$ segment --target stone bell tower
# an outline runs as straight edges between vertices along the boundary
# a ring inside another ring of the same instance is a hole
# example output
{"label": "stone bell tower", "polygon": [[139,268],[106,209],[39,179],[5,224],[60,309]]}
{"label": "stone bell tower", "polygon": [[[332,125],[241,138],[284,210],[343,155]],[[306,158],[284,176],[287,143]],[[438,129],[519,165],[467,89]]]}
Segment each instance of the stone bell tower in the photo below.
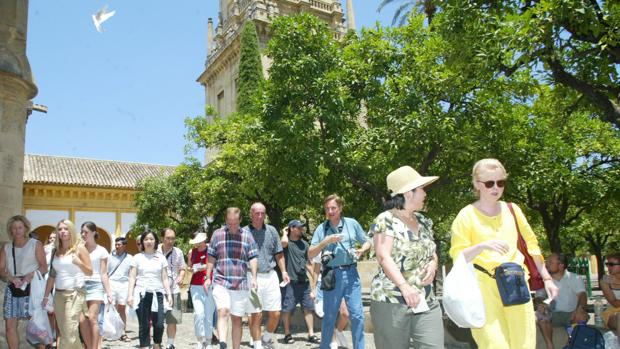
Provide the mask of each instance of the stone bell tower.
{"label": "stone bell tower", "polygon": [[[7,242],[6,222],[11,216],[22,212],[23,171],[26,123],[31,110],[32,104],[30,100],[37,94],[37,88],[34,84],[29,62],[26,53],[28,10],[28,0],[0,0],[0,7],[0,242]],[[6,342],[5,335],[5,326],[0,326],[0,346],[4,346]],[[4,284],[0,289],[0,298],[4,298]],[[26,346],[25,338],[21,338],[20,348]]]}
{"label": "stone bell tower", "polygon": [[[219,0],[219,11],[217,27],[213,30],[213,20],[209,17],[208,22],[207,44],[208,46],[205,69],[197,80],[205,89],[205,103],[214,107],[220,117],[225,117],[236,110],[236,95],[240,48],[240,33],[245,21],[251,20],[255,22],[259,38],[259,45],[261,50],[265,48],[271,36],[269,25],[273,19],[279,16],[296,14],[302,12],[311,13],[327,23],[333,31],[335,38],[341,39],[348,29],[355,29],[353,9],[353,0],[347,0],[347,12],[346,23],[343,19],[343,8],[340,0]],[[262,55],[263,71],[266,76],[270,62],[267,56]],[[213,154],[213,150],[207,150],[206,160],[208,163]],[[209,114],[206,118],[213,119]]]}

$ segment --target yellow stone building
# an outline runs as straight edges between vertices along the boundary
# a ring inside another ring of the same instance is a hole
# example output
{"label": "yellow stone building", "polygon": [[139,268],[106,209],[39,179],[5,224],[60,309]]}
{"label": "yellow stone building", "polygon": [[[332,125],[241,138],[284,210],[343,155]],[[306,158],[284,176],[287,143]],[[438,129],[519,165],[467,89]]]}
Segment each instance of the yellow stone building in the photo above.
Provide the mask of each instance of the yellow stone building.
{"label": "yellow stone building", "polygon": [[[92,221],[98,226],[99,236],[98,243],[111,251],[114,238],[127,235],[136,219],[136,210],[134,206],[134,199],[138,182],[146,177],[172,174],[175,167],[160,165],[79,158],[36,155],[26,154],[24,160],[23,214],[31,221],[33,230],[41,241],[45,241],[60,220],[68,218],[75,223],[77,228],[85,221]],[[130,254],[138,251],[135,243],[129,243]]]}

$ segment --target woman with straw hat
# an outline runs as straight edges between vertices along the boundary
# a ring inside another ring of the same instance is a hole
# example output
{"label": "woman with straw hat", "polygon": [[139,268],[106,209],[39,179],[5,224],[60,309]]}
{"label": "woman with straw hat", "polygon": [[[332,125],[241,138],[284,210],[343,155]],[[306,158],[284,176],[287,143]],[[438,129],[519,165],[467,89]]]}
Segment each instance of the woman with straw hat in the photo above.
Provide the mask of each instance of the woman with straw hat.
{"label": "woman with straw hat", "polygon": [[415,348],[444,348],[444,335],[441,308],[433,293],[432,284],[439,263],[433,238],[432,221],[419,212],[423,209],[426,196],[424,187],[439,179],[435,176],[422,176],[410,166],[403,166],[391,172],[387,177],[387,184],[391,197],[384,203],[385,211],[378,215],[371,226],[369,233],[373,240],[377,258],[380,268],[371,285],[371,304],[370,311],[374,329],[375,346],[379,349],[409,348],[412,339]]}
{"label": "woman with straw hat", "polygon": [[188,262],[190,270],[193,274],[190,283],[190,290],[194,312],[194,323],[195,333],[198,343],[196,349],[211,349],[211,340],[214,326],[213,322],[215,309],[215,304],[212,293],[212,287],[204,285],[206,280],[212,276],[206,274],[208,258],[206,241],[207,239],[207,234],[203,232],[198,232],[188,243],[195,245],[188,254]]}

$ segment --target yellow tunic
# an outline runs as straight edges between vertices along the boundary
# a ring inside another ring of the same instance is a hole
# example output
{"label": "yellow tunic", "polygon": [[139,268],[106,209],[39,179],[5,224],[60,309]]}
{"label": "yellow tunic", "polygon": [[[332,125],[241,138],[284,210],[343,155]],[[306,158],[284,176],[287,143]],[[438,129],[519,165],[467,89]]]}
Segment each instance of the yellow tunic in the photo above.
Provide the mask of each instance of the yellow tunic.
{"label": "yellow tunic", "polygon": [[[502,240],[508,244],[509,251],[503,255],[495,251],[485,250],[475,257],[473,262],[483,267],[492,273],[494,268],[505,262],[513,262],[522,265],[525,271],[524,258],[517,248],[518,235],[513,218],[505,202],[501,202],[501,214],[492,217],[486,216],[472,205],[468,205],[459,212],[452,225],[452,232],[450,254],[454,261],[462,250],[488,240]],[[472,334],[479,348],[502,349],[535,348],[536,342],[536,329],[534,311],[531,301],[526,304],[506,307],[502,304],[495,280],[477,270],[477,275],[486,309],[486,325],[479,329],[472,329]],[[519,207],[513,204],[521,232],[525,240],[531,255],[542,255],[536,237]]]}

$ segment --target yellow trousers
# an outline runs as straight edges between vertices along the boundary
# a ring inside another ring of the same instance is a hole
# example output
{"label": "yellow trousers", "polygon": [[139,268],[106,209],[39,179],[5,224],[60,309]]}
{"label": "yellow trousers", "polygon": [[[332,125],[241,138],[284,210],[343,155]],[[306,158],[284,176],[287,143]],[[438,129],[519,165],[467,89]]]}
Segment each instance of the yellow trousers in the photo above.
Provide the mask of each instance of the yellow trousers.
{"label": "yellow trousers", "polygon": [[532,301],[525,304],[505,307],[501,300],[495,279],[494,279],[476,269],[476,272],[485,306],[486,318],[486,323],[482,328],[470,330],[474,339],[480,349],[532,349],[536,347],[536,333],[535,314]]}

